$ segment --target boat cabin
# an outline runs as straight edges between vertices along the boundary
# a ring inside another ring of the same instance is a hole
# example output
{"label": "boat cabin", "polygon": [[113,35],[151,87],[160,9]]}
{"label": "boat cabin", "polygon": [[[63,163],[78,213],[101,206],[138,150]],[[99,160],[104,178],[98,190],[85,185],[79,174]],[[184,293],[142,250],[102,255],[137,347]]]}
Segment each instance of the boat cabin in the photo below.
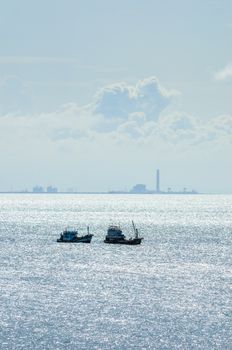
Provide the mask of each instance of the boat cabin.
{"label": "boat cabin", "polygon": [[110,226],[109,227],[107,231],[107,238],[115,239],[116,238],[121,238],[119,239],[125,238],[124,233],[123,235],[122,231],[119,226],[112,225]]}
{"label": "boat cabin", "polygon": [[72,241],[77,236],[78,232],[76,229],[69,227],[67,227],[63,232],[63,240]]}

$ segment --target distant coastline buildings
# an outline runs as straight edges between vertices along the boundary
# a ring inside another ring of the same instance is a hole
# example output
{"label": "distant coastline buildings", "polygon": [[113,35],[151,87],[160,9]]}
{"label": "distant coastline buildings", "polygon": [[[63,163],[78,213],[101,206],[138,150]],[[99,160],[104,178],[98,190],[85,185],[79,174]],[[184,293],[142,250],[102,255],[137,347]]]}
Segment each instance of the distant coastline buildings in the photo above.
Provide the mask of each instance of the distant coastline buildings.
{"label": "distant coastline buildings", "polygon": [[47,193],[57,193],[58,191],[58,189],[57,188],[50,185],[50,186],[47,187]]}
{"label": "distant coastline buildings", "polygon": [[185,187],[184,187],[182,191],[174,191],[170,188],[172,187],[168,187],[167,191],[162,191],[160,185],[160,171],[158,168],[156,171],[156,185],[155,190],[148,190],[145,184],[135,184],[129,192],[123,191],[111,191],[108,193],[121,193],[140,194],[196,194],[199,193],[195,190],[194,189],[190,191]]}
{"label": "distant coastline buildings", "polygon": [[130,193],[135,193],[139,194],[139,193],[143,194],[145,193],[149,193],[149,189],[148,191],[145,184],[136,184],[130,191]]}
{"label": "distant coastline buildings", "polygon": [[26,189],[24,190],[20,190],[0,191],[0,193],[24,193],[47,194],[64,193],[91,194],[108,194],[106,193],[113,194],[199,194],[195,189],[189,190],[185,187],[181,190],[177,191],[173,191],[169,186],[166,191],[161,190],[160,171],[158,168],[156,171],[156,176],[154,189],[148,189],[145,184],[140,183],[135,185],[128,191],[117,190],[107,191],[109,192],[100,191],[96,192],[92,191],[79,191],[73,188],[69,188],[65,191],[59,191],[57,187],[50,185],[45,188],[40,185],[36,185],[30,190]]}
{"label": "distant coastline buildings", "polygon": [[39,185],[35,186],[34,185],[32,192],[35,193],[57,193],[58,191],[59,190],[55,187],[51,186],[51,185],[47,187],[46,192],[42,186],[37,186]]}
{"label": "distant coastline buildings", "polygon": [[33,187],[33,193],[43,193],[44,191],[43,187],[41,186],[37,186],[39,185]]}
{"label": "distant coastline buildings", "polygon": [[[195,190],[189,190],[185,187],[183,187],[183,190],[177,191],[173,191],[170,186],[169,188],[168,186],[167,191],[163,191],[161,188],[161,181],[160,170],[156,168],[156,172],[155,183],[154,189],[151,190],[147,188],[145,184],[140,183],[135,185],[128,191],[120,191],[114,190],[106,192],[103,191],[101,192],[78,191],[73,189],[74,188],[70,188],[66,191],[59,192],[57,188],[51,185],[46,188],[46,191],[42,186],[38,185],[34,186],[32,192],[35,193],[89,193],[99,193],[105,194],[103,193],[116,194],[195,194],[199,193]],[[30,191],[26,191],[29,192],[30,194]]]}
{"label": "distant coastline buildings", "polygon": [[148,190],[144,184],[140,184],[136,185],[131,189],[130,193],[137,193],[149,194],[147,193],[156,194],[196,194],[199,193],[195,190],[188,191],[185,187],[184,187],[182,191],[172,191],[170,187],[168,187],[167,191],[162,191],[160,187],[160,171],[158,168],[156,171],[156,190]]}
{"label": "distant coastline buildings", "polygon": [[[158,169],[157,168],[156,173],[155,184],[154,189],[148,189],[145,184],[139,183],[140,184],[136,184],[128,191],[122,191],[118,190],[114,191],[114,190],[107,192],[100,192],[76,191],[71,188],[64,192],[59,192],[62,193],[96,193],[123,194],[162,194],[160,195],[167,194],[198,194],[198,193],[195,189],[189,190],[185,187],[181,190],[177,191],[173,191],[170,186],[169,188],[168,186],[167,191],[163,191],[161,188],[161,181],[160,170]],[[38,185],[34,186],[32,192],[35,193],[59,193],[58,188],[51,185],[47,186],[46,191],[42,186]]]}

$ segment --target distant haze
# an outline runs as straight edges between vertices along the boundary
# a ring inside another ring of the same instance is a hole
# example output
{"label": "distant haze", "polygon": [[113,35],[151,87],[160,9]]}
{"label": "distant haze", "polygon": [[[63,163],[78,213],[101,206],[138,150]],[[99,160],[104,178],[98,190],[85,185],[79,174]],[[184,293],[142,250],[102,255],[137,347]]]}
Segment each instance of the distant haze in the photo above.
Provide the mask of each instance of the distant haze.
{"label": "distant haze", "polygon": [[186,1],[180,0],[115,1],[111,0],[56,0],[33,2],[29,0],[11,1],[1,3],[0,22],[0,157],[1,164],[0,181],[0,191],[30,189],[36,185],[47,186],[52,185],[64,190],[71,188],[80,191],[128,190],[138,183],[145,184],[150,189],[156,189],[156,169],[160,168],[160,188],[166,191],[169,186],[173,190],[194,189],[200,192],[221,193],[232,193],[232,106],[231,102],[232,84],[232,45],[230,45],[232,32],[232,2],[225,0]]}

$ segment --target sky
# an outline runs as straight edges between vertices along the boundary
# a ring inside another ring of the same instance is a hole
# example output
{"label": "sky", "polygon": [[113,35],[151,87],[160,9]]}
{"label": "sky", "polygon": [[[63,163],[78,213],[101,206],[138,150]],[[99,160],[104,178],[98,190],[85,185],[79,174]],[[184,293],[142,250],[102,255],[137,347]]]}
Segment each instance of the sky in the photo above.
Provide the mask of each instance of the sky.
{"label": "sky", "polygon": [[146,184],[149,189],[154,189],[156,169],[160,169],[161,189],[166,191],[169,186],[172,190],[193,189],[205,193],[232,193],[232,0],[41,0],[10,0],[6,1],[0,0],[0,160],[1,164],[0,191],[26,189],[31,190],[35,185],[56,186],[61,190],[72,188],[78,191],[95,191],[128,190],[138,183]]}

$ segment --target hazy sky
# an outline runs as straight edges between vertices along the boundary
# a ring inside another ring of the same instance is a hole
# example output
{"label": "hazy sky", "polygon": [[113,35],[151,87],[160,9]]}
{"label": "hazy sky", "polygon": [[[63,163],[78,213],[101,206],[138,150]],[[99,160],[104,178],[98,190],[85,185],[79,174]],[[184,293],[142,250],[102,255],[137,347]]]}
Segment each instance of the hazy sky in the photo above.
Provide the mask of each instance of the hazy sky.
{"label": "hazy sky", "polygon": [[39,0],[0,0],[0,157],[1,163],[0,190],[30,188],[37,184],[45,186],[52,184],[64,189],[71,187],[81,191],[90,190],[130,189],[135,183],[145,183],[150,188],[155,187],[155,172],[158,167],[161,172],[161,186],[164,191],[169,187],[178,190],[184,187],[205,192],[215,192],[232,193],[232,0],[224,0]]}

